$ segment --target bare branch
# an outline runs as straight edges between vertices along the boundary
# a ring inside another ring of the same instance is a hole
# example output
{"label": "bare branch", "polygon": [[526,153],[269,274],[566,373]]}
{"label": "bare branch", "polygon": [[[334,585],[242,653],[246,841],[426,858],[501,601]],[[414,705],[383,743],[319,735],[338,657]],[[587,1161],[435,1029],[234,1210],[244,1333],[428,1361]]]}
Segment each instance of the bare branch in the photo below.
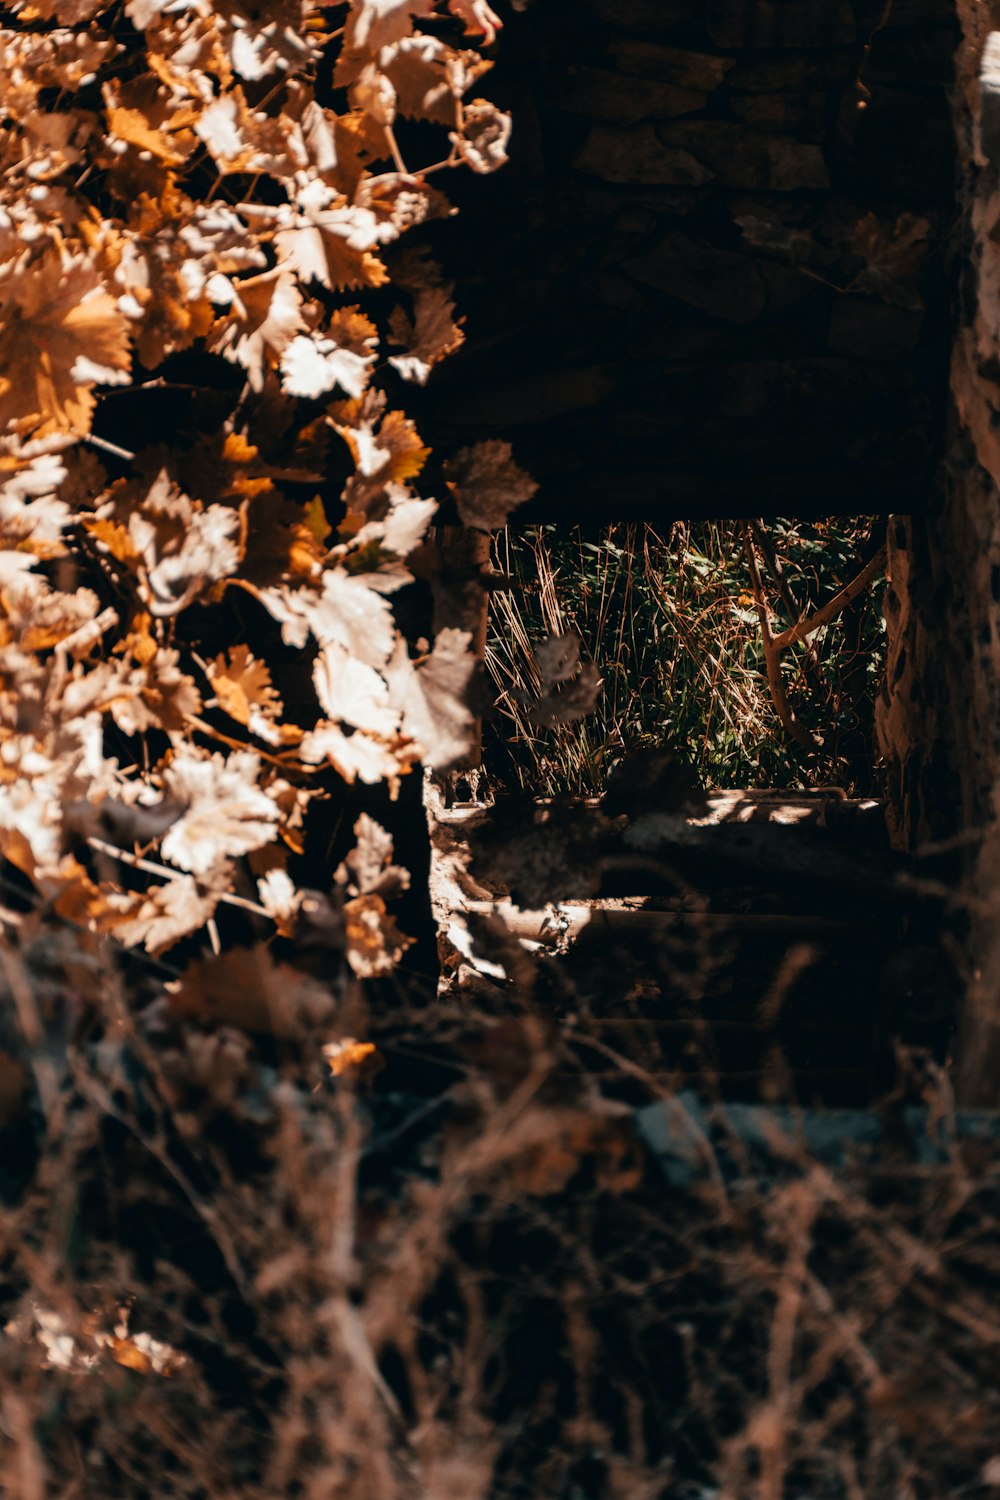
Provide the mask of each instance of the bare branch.
{"label": "bare branch", "polygon": [[830,623],[861,594],[884,567],[886,559],[886,550],[883,545],[856,577],[818,610],[773,638],[773,646],[779,653],[796,642],[803,641],[817,630]]}

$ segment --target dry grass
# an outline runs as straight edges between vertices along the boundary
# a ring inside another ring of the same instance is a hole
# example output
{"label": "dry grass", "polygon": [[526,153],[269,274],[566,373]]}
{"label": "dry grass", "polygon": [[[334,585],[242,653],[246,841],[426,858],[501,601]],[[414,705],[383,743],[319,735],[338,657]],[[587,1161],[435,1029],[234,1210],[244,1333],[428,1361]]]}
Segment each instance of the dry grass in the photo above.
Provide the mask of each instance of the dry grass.
{"label": "dry grass", "polygon": [[[675,526],[668,536],[647,525],[621,525],[594,537],[549,526],[498,535],[495,566],[511,580],[511,588],[494,594],[486,663],[497,693],[497,721],[487,741],[487,764],[502,783],[545,793],[598,794],[610,769],[630,749],[669,745],[684,749],[707,784],[722,786],[794,786],[834,783],[865,792],[872,786],[871,706],[882,658],[881,590],[876,586],[833,623],[784,654],[783,679],[787,696],[817,745],[808,754],[784,734],[769,693],[757,613],[738,522]],[[776,630],[793,623],[850,579],[872,542],[873,524],[861,518],[851,523],[773,523],[768,533],[780,558],[781,580],[767,578]],[[598,712],[578,725],[544,732],[533,729],[525,710],[538,685],[531,650],[547,632],[576,631],[605,680]]]}
{"label": "dry grass", "polygon": [[[5,1205],[0,1221],[6,1336],[0,1344],[0,1449],[5,1497],[239,1500],[602,1500],[983,1499],[996,1492],[1000,1329],[991,1295],[1000,1266],[998,1149],[956,1142],[945,1080],[926,1063],[910,1073],[909,1096],[927,1101],[941,1150],[921,1157],[898,1125],[879,1154],[861,1150],[835,1173],[791,1139],[765,1165],[719,1117],[689,1182],[668,1181],[644,1151],[628,1111],[604,1098],[517,949],[520,982],[440,1002],[431,1015],[341,977],[320,981],[350,1033],[374,1037],[387,1066],[377,1078],[330,1074],[309,1021],[254,1032],[178,1010],[158,975],[126,984],[109,954],[43,923],[8,951],[7,983],[38,1022],[33,1041],[12,1029],[7,1046],[28,1075],[28,1112],[9,1115],[4,1139]],[[683,1115],[686,1105],[621,1058],[632,1083]],[[292,971],[279,971],[276,1023]]]}

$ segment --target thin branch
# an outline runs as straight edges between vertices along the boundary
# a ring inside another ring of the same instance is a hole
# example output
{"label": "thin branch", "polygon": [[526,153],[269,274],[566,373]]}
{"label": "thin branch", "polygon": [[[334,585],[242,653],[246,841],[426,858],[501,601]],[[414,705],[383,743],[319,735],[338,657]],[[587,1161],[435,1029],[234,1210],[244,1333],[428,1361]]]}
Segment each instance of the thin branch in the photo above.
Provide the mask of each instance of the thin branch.
{"label": "thin branch", "polygon": [[883,545],[857,576],[818,610],[773,638],[773,646],[779,653],[796,642],[803,641],[817,630],[830,623],[861,594],[884,567],[886,560],[886,550]]}
{"label": "thin branch", "polygon": [[90,433],[85,435],[82,440],[85,443],[127,461],[134,461],[135,453],[107,440]]}
{"label": "thin branch", "polygon": [[[803,618],[803,610],[793,592],[762,517],[749,522],[751,535],[776,583],[789,620],[793,625]],[[808,678],[811,688],[817,695],[829,698],[821,678],[818,659],[815,649],[811,647],[802,662],[804,675]]]}
{"label": "thin branch", "polygon": [[747,523],[754,543],[776,583],[783,603],[790,621],[795,622],[801,618],[803,611],[794,595],[771,539],[767,532],[762,517]]}
{"label": "thin branch", "polygon": [[389,124],[382,127],[393,161],[398,172],[404,176],[411,176],[402,157],[394,132]]}
{"label": "thin branch", "polygon": [[[87,844],[97,852],[104,854],[131,867],[166,881],[177,879],[183,872],[171,869],[158,863],[135,855],[95,836],[87,838]],[[254,914],[273,920],[266,909],[257,903],[231,893],[223,893],[219,895],[220,903],[246,910]]]}
{"label": "thin branch", "polygon": [[759,566],[749,526],[744,524],[742,528],[744,547],[761,633],[769,690],[773,705],[785,732],[805,749],[813,752],[819,748],[817,741],[795,715],[788,701],[782,677],[780,651],[776,649],[770,626]]}

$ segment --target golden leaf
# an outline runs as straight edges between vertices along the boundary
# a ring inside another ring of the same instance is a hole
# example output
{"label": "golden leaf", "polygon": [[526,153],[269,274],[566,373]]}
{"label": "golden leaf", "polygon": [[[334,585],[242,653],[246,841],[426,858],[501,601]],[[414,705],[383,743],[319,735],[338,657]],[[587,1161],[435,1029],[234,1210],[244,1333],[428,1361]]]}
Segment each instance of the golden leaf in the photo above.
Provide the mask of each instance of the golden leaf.
{"label": "golden leaf", "polygon": [[368,1082],[384,1068],[385,1064],[374,1043],[360,1042],[352,1038],[345,1038],[338,1041],[325,1044],[321,1050],[333,1074],[339,1078],[360,1082]]}
{"label": "golden leaf", "polygon": [[39,433],[60,430],[84,434],[89,431],[95,386],[127,382],[130,363],[128,322],[113,297],[105,288],[92,264],[83,256],[66,258],[52,245],[36,258],[28,254],[9,264],[0,285],[0,321],[4,326],[4,340],[0,355],[0,428],[10,424]]}

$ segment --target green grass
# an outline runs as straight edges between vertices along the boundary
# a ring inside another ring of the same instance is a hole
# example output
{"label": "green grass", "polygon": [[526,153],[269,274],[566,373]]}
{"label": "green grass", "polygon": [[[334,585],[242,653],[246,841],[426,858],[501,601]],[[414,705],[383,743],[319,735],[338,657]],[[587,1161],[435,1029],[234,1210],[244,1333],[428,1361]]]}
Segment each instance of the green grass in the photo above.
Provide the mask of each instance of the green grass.
{"label": "green grass", "polygon": [[[493,562],[511,586],[493,595],[486,665],[497,694],[497,710],[483,742],[487,772],[503,787],[544,795],[601,793],[610,768],[631,749],[669,745],[684,749],[707,786],[792,787],[836,784],[858,794],[876,789],[871,709],[884,653],[880,580],[838,619],[782,655],[782,676],[793,710],[818,743],[812,752],[789,740],[772,705],[740,522],[677,524],[668,533],[644,524],[624,524],[596,534],[547,526],[498,533]],[[880,541],[877,522],[859,518],[815,523],[769,522],[765,530],[784,574],[785,598],[772,573],[764,569],[764,584],[773,632],[793,623],[798,609],[809,613],[854,577]],[[531,649],[549,632],[575,631],[605,680],[596,712],[573,726],[546,731],[532,729],[526,707],[538,687]]]}

